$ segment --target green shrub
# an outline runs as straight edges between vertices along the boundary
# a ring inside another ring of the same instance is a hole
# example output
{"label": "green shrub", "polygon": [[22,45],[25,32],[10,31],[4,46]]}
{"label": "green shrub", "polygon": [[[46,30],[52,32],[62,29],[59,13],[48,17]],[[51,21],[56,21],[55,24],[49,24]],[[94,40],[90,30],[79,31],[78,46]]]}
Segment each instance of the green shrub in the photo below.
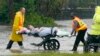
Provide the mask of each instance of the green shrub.
{"label": "green shrub", "polygon": [[25,26],[30,25],[30,24],[36,27],[47,26],[55,26],[55,24],[53,18],[47,17],[42,16],[37,14],[38,13],[28,13],[30,14],[26,17],[25,22]]}
{"label": "green shrub", "polygon": [[[25,7],[26,9],[26,15],[25,19],[26,17],[25,24],[26,26],[30,24],[32,24],[32,25],[37,27],[42,26],[54,26],[55,24],[53,18],[52,18],[45,16],[43,15],[45,14],[40,14],[36,11],[39,9],[35,9],[38,7],[36,6],[40,4],[36,3],[36,1],[41,1],[39,0],[19,0],[21,1],[17,0],[14,0],[12,4],[13,4],[13,9],[12,7],[14,16],[15,14],[20,8],[21,7]],[[0,25],[1,23],[4,24],[11,24],[12,26],[13,21],[13,17],[9,16],[9,10],[10,12],[8,4],[9,3],[5,0],[0,0]],[[9,1],[10,1],[11,0],[9,0]]]}

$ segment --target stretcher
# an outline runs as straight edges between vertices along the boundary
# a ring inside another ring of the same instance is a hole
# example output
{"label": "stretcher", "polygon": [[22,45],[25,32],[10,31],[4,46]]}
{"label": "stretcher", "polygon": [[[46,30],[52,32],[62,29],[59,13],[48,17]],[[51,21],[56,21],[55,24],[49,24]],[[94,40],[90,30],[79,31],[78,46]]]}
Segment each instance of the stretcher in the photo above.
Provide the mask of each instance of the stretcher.
{"label": "stretcher", "polygon": [[57,37],[61,37],[59,38],[65,37],[69,37],[69,33],[65,31],[59,30],[57,32],[56,30],[54,34],[50,34],[45,36],[39,36],[39,34],[35,33],[37,34],[27,33],[24,32],[20,34],[27,34],[29,36],[39,37],[43,39],[44,40],[46,40],[42,43],[43,44],[38,46],[43,46],[44,50],[59,50],[60,46],[60,42],[55,38]]}

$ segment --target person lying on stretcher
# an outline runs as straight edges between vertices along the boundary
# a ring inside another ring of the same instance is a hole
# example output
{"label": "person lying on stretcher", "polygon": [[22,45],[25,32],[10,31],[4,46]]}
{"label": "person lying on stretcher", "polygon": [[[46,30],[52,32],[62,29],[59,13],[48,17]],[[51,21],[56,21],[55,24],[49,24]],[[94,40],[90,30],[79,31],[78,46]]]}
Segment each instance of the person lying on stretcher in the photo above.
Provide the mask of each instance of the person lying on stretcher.
{"label": "person lying on stretcher", "polygon": [[40,37],[44,37],[50,34],[52,35],[56,34],[57,30],[57,28],[55,27],[47,27],[35,28],[31,25],[29,25],[28,28],[24,28],[19,31],[16,32],[16,34],[30,34],[35,35],[35,34],[39,36]]}
{"label": "person lying on stretcher", "polygon": [[31,25],[28,26],[28,27],[30,31],[31,34],[35,35],[35,34],[39,36],[40,37],[44,37],[50,35],[54,36],[54,34],[55,36],[57,32],[57,28],[55,27],[47,27],[35,28]]}
{"label": "person lying on stretcher", "polygon": [[35,28],[31,25],[29,25],[28,28],[25,28],[21,30],[16,32],[17,34],[21,33],[19,34],[27,34],[40,37],[44,37],[45,38],[42,42],[38,44],[33,43],[30,45],[40,46],[46,41],[50,39],[50,37],[56,37],[57,29],[56,27],[49,27],[51,28],[47,27]]}

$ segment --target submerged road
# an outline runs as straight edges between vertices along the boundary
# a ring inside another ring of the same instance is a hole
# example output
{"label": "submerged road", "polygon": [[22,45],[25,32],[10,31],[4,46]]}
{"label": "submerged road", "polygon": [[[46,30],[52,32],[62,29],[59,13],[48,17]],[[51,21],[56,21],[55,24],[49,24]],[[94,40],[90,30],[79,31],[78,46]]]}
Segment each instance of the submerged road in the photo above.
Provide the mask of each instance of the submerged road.
{"label": "submerged road", "polygon": [[[37,43],[38,43],[42,41],[42,39],[40,38],[38,38],[31,36],[30,37],[26,35],[24,35],[24,39],[23,43],[24,43],[25,50],[20,51],[16,51],[8,52],[6,49],[7,44],[9,40],[9,38],[8,38],[11,32],[11,27],[7,26],[2,26],[1,24],[0,29],[0,55],[3,55],[5,52],[5,54],[20,53],[30,53],[34,52],[43,51],[44,50],[43,47],[38,47],[30,45],[30,43],[34,43],[32,42]],[[72,49],[75,39],[75,37],[70,37],[72,38],[66,37],[62,37],[64,38],[57,38],[56,37],[57,41],[58,39],[61,45],[59,51],[60,49],[60,52],[72,53],[70,50]],[[57,25],[61,25],[63,26],[58,28],[60,29],[70,33],[71,31],[71,20],[62,20],[60,21],[55,21],[55,23],[59,24]],[[87,24],[89,29],[90,29],[90,27],[92,23],[92,19],[84,19],[83,21]],[[12,50],[20,50],[18,44],[16,43],[14,43],[12,47]],[[80,45],[78,48],[78,52],[81,53],[82,53],[83,49],[83,45],[81,42]]]}

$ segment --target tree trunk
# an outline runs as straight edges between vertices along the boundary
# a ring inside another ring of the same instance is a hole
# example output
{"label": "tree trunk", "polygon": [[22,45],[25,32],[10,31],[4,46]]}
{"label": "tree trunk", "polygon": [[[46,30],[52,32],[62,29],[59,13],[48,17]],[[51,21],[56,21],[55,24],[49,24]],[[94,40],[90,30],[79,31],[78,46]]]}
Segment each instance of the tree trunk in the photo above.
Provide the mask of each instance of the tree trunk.
{"label": "tree trunk", "polygon": [[13,0],[8,0],[8,8],[9,14],[8,12],[9,18],[11,21],[11,25],[13,22],[14,14],[13,5],[13,3],[14,5]]}

